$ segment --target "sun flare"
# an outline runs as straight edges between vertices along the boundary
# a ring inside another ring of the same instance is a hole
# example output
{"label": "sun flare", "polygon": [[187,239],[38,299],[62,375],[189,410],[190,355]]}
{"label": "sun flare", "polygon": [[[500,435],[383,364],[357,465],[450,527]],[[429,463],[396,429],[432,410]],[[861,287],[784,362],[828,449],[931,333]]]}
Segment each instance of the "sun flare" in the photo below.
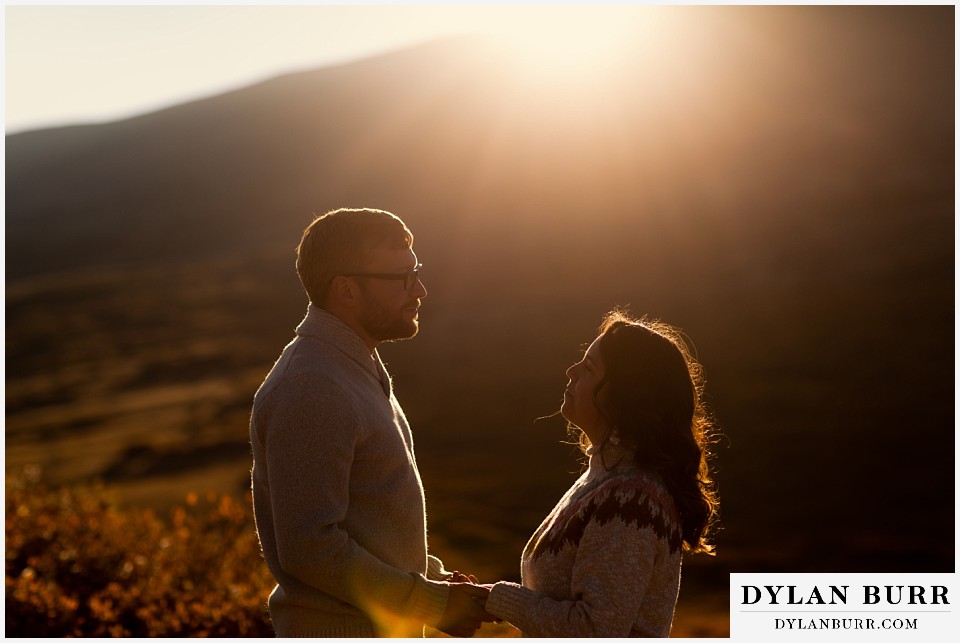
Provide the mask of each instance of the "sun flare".
{"label": "sun flare", "polygon": [[679,43],[696,44],[689,34],[683,35],[673,14],[647,6],[642,12],[629,7],[590,7],[561,6],[525,13],[519,12],[511,22],[502,29],[505,44],[511,52],[510,72],[536,79],[543,86],[574,85],[588,87],[595,82],[627,80],[619,77],[624,60],[642,58],[665,73],[669,73],[670,57],[664,54]]}

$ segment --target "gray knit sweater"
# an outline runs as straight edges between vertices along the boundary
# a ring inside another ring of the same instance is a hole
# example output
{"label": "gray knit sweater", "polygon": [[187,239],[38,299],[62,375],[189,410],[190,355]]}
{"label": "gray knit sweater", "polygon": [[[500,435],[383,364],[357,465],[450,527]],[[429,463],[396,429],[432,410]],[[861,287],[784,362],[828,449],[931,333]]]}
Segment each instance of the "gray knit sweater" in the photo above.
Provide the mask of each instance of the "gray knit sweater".
{"label": "gray knit sweater", "polygon": [[349,636],[423,636],[423,623],[434,625],[444,613],[449,587],[440,581],[448,576],[439,560],[427,554],[424,495],[408,423],[392,391],[391,382],[376,351],[372,353],[356,333],[335,316],[312,306],[255,396],[250,425],[253,456],[252,482],[256,523],[264,558],[278,585],[269,598],[269,611],[278,636],[344,637]]}
{"label": "gray knit sweater", "polygon": [[521,558],[522,585],[505,582],[494,584],[486,605],[487,612],[509,621],[529,637],[586,637],[669,636],[679,588],[681,561],[681,535],[675,503],[657,475],[639,470],[626,450],[610,446],[601,456],[591,453],[587,472],[569,489],[527,543]]}

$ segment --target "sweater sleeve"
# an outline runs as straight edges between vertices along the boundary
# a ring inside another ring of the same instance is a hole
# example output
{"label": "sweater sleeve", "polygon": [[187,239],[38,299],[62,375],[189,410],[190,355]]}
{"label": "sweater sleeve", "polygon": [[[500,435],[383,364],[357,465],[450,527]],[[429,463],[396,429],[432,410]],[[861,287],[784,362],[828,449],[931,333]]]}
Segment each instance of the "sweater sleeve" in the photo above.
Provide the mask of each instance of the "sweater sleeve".
{"label": "sweater sleeve", "polygon": [[356,446],[362,435],[362,426],[358,410],[336,382],[324,379],[321,387],[314,377],[299,377],[274,390],[269,403],[270,427],[265,438],[270,493],[279,561],[285,571],[307,584],[370,613],[385,611],[433,625],[442,617],[448,596],[448,586],[396,568],[379,559],[355,541],[340,525],[348,511],[350,474]]}
{"label": "sweater sleeve", "polygon": [[500,582],[494,585],[486,604],[486,610],[491,614],[508,621],[529,637],[623,637],[628,636],[636,618],[652,572],[657,548],[657,536],[648,529],[640,529],[615,518],[603,524],[591,520],[586,526],[576,554],[571,583],[572,600],[559,600],[514,583]]}
{"label": "sweater sleeve", "polygon": [[439,581],[447,581],[453,577],[453,573],[446,570],[441,560],[436,556],[428,554],[428,564],[426,577],[428,580]]}

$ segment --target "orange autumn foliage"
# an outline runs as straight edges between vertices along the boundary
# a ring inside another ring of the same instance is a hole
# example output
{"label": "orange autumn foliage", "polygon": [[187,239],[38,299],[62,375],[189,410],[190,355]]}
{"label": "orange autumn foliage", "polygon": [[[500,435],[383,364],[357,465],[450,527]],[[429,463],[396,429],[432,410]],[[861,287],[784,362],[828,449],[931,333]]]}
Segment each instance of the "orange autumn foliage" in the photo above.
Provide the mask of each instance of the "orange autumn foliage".
{"label": "orange autumn foliage", "polygon": [[120,509],[110,491],[98,484],[48,489],[27,469],[6,477],[6,635],[15,637],[112,636],[161,637],[186,636],[273,637],[265,602],[274,584],[262,560],[249,503],[226,496],[189,497],[164,521],[148,509]]}

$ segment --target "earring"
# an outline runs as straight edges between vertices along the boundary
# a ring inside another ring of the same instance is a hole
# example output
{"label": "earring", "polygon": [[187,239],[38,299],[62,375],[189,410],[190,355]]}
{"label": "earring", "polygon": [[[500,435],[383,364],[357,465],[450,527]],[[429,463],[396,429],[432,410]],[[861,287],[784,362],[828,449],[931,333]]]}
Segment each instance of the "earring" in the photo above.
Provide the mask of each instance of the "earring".
{"label": "earring", "polygon": [[612,433],[609,439],[610,443],[616,446],[620,445],[621,440],[618,434],[614,432],[615,433]]}

